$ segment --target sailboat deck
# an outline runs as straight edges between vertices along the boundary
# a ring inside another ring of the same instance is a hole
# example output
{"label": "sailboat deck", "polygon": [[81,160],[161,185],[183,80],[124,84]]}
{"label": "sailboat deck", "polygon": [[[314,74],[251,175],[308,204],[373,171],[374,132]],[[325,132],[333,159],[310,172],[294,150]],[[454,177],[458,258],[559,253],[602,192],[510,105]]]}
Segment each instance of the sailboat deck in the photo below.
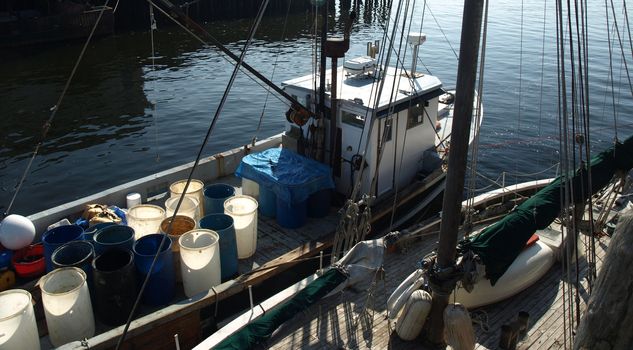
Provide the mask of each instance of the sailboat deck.
{"label": "sailboat deck", "polygon": [[[401,281],[414,270],[418,261],[435,247],[436,237],[432,236],[413,243],[403,252],[386,254],[384,264],[385,278],[376,282],[369,293],[346,291],[316,304],[279,328],[262,348],[281,349],[387,349],[420,349],[422,344],[420,339],[408,342],[401,340],[396,334],[391,332],[389,322],[386,315],[386,302],[388,297]],[[565,317],[569,312],[569,302],[564,296],[570,285],[563,282],[563,268],[558,262],[542,279],[522,292],[502,302],[471,311],[471,317],[477,320],[474,324],[477,342],[476,349],[498,349],[501,326],[514,321],[519,311],[527,311],[530,316],[527,334],[518,344],[517,349],[558,349],[570,346],[570,339],[565,337],[564,329],[568,329],[570,325]],[[608,238],[603,238],[596,245],[598,266],[599,268],[608,243]],[[583,277],[582,289],[579,291],[582,310],[588,302],[587,283]],[[582,278],[586,271],[586,263],[579,264]]]}

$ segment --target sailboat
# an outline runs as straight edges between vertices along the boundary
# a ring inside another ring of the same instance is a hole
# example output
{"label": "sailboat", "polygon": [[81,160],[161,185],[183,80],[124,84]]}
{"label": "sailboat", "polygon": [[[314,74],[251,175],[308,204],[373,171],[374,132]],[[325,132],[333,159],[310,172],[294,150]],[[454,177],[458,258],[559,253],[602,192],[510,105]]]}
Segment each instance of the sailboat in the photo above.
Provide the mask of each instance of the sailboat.
{"label": "sailboat", "polygon": [[[633,168],[633,138],[629,137],[598,154],[576,170],[567,172],[555,179],[546,179],[508,187],[490,192],[463,203],[445,195],[445,206],[441,218],[377,240],[362,242],[337,264],[332,265],[326,274],[316,273],[306,288],[303,281],[284,292],[287,299],[272,298],[261,304],[262,311],[252,310],[201,344],[199,350],[212,347],[229,348],[238,344],[245,347],[258,343],[270,348],[341,346],[357,348],[420,348],[420,342],[404,342],[397,340],[398,336],[409,341],[416,339],[426,319],[428,335],[433,345],[444,342],[444,328],[441,316],[447,303],[460,303],[470,309],[498,302],[522,292],[521,297],[478,314],[476,321],[482,328],[484,339],[479,339],[483,348],[515,349],[522,336],[525,347],[568,348],[573,341],[573,317],[579,317],[583,310],[579,294],[591,289],[590,282],[599,267],[595,255],[586,257],[587,263],[580,263],[579,249],[575,247],[581,230],[588,241],[595,243],[605,223],[617,217],[617,209],[613,205],[621,183],[621,175]],[[457,244],[458,239],[456,227],[461,224],[462,207],[480,213],[479,226],[470,237]],[[428,300],[412,295],[422,289],[433,293],[433,301],[441,300],[440,320],[420,315],[425,303],[430,307],[430,295]],[[420,259],[421,268],[411,274],[400,284],[386,286],[385,278],[390,272],[401,278],[407,275],[401,265]],[[384,252],[392,241],[406,236],[407,243],[400,243],[406,250],[382,262]],[[465,4],[465,22],[476,20],[484,2]],[[535,285],[552,267],[557,259],[562,259],[563,267]],[[355,288],[355,292],[327,298],[341,286]],[[479,35],[480,27],[469,27],[465,24],[463,32]],[[456,188],[461,197],[462,182],[449,181],[449,187]],[[384,304],[376,305],[384,292],[393,293]],[[457,215],[446,214],[446,208],[457,204]],[[433,251],[436,242],[433,234],[440,231],[440,248]],[[446,223],[455,227],[454,233],[439,228]],[[461,42],[471,44],[474,38],[463,37]],[[570,279],[562,282],[559,277],[562,271]],[[476,50],[461,53],[465,56],[476,55]],[[591,253],[601,255],[605,252],[596,248]],[[391,321],[398,318],[394,333]],[[359,277],[356,270],[364,272],[365,279]],[[576,136],[576,143],[583,145],[582,138]],[[569,210],[570,198],[576,208]],[[567,297],[572,294],[576,290],[576,300]],[[574,224],[577,232],[565,227]],[[419,326],[415,335],[410,329]],[[578,278],[588,278],[588,284]],[[572,268],[576,277],[570,278]],[[504,212],[511,212],[501,219]]]}
{"label": "sailboat", "polygon": [[[326,41],[325,54],[332,59],[332,68],[286,81],[280,87],[270,88],[291,101],[291,109],[286,113],[287,125],[283,133],[130,182],[29,216],[38,237],[46,236],[51,224],[65,225],[64,218],[73,222],[85,213],[86,205],[100,203],[121,208],[134,209],[128,204],[140,196],[141,202],[162,205],[174,183],[185,183],[181,203],[193,177],[203,184],[223,183],[235,189],[237,194],[258,196],[260,209],[278,211],[268,217],[260,215],[253,254],[240,260],[237,275],[226,279],[220,284],[189,297],[178,295],[166,306],[142,307],[131,323],[113,328],[98,324],[96,334],[63,344],[53,343],[56,347],[71,349],[79,347],[102,348],[112,347],[122,340],[124,345],[156,348],[167,347],[175,333],[179,335],[179,344],[185,348],[196,343],[216,319],[218,307],[230,309],[236,299],[247,300],[244,294],[275,289],[280,280],[297,278],[293,271],[281,274],[299,262],[317,257],[326,248],[338,244],[342,252],[369,233],[369,225],[388,218],[397,210],[404,215],[399,219],[404,222],[425,207],[444,190],[445,161],[448,151],[456,91],[446,91],[438,77],[416,71],[414,59],[412,68],[404,67],[400,61],[393,65],[387,58],[394,47],[375,42],[367,44],[367,56],[346,60],[339,69],[336,61],[344,56],[350,41],[348,27],[343,38]],[[362,216],[368,220],[360,230],[352,229],[358,237],[339,229],[345,219],[352,222]],[[31,292],[36,303],[36,319],[43,319],[37,281],[22,286]],[[482,104],[476,99],[470,103],[478,116],[468,139],[474,139],[482,118]],[[411,33],[407,39],[416,56],[426,37],[421,33]],[[344,211],[342,222],[336,212],[343,202],[349,208],[363,208],[351,221],[349,211]],[[237,61],[236,73],[240,68],[251,69],[244,62],[245,49],[240,57],[224,51]],[[310,206],[321,208],[319,217],[308,219]],[[331,80],[316,91],[312,83],[327,78]],[[167,0],[162,0],[163,12],[176,11]],[[302,182],[291,176],[314,176]],[[285,182],[281,172],[290,177],[291,183]],[[47,346],[49,338],[45,336],[40,341]],[[359,193],[367,193],[361,200]],[[194,25],[183,16],[188,25]],[[47,334],[43,326],[40,333]]]}

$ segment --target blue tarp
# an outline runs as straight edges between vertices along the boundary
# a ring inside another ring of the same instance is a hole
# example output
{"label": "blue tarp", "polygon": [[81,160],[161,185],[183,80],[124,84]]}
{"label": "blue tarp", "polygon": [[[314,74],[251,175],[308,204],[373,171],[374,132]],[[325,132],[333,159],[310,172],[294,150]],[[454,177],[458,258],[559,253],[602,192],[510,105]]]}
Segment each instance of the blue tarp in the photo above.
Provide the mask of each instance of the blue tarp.
{"label": "blue tarp", "polygon": [[274,192],[278,198],[287,203],[298,203],[304,201],[312,194],[321,190],[334,188],[334,182],[331,175],[331,169],[326,165],[297,154],[289,150],[280,148],[275,148],[248,155],[244,158],[235,172],[236,176],[254,181]]}

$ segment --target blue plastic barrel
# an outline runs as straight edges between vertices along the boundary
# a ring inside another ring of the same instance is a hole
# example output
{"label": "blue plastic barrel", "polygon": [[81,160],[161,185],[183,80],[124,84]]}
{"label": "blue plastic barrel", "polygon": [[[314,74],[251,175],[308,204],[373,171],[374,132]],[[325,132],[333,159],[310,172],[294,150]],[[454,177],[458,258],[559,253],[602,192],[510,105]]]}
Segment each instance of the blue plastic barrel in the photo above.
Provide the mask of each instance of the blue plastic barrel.
{"label": "blue plastic barrel", "polygon": [[321,218],[326,216],[329,214],[331,197],[331,189],[325,189],[316,192],[310,195],[308,199],[307,206],[307,216],[314,218]]}
{"label": "blue plastic barrel", "polygon": [[276,205],[276,209],[277,213],[276,220],[279,225],[285,228],[289,228],[291,229],[298,228],[304,225],[307,219],[307,200],[302,201],[297,203],[288,203],[277,198]]}
{"label": "blue plastic barrel", "polygon": [[99,223],[95,225],[90,227],[84,231],[83,238],[85,240],[91,242],[89,243],[93,243],[93,238],[96,233],[100,230],[106,227],[113,225],[117,225],[116,223],[112,222],[108,222],[104,223]]}
{"label": "blue plastic barrel", "polygon": [[46,271],[49,272],[53,270],[52,255],[55,249],[65,243],[76,240],[82,240],[84,231],[83,228],[77,225],[62,225],[64,226],[59,226],[45,232],[42,237],[42,241],[44,248],[44,252]]}
{"label": "blue plastic barrel", "polygon": [[277,211],[276,207],[277,205],[277,198],[275,193],[271,190],[260,184],[259,205],[259,210],[261,214],[267,217],[274,218],[276,217]]}
{"label": "blue plastic barrel", "polygon": [[220,183],[216,183],[205,187],[204,192],[204,201],[205,214],[224,213],[224,203],[226,199],[235,195],[235,188],[227,184]]}
{"label": "blue plastic barrel", "polygon": [[168,236],[160,234],[151,234],[142,237],[134,243],[133,247],[135,263],[136,268],[139,275],[139,282],[143,282],[149,272],[154,256],[157,252],[162,239],[165,240],[159,254],[143,294],[142,298],[142,302],[149,305],[163,305],[168,303],[173,299],[175,292],[175,274],[171,249],[172,242]]}
{"label": "blue plastic barrel", "polygon": [[135,234],[134,229],[128,226],[122,225],[111,225],[113,226],[108,226],[98,231],[93,238],[96,255],[99,255],[110,249],[118,248],[123,249],[132,250]]}
{"label": "blue plastic barrel", "polygon": [[202,218],[199,223],[200,228],[212,230],[218,234],[220,239],[221,276],[222,282],[229,280],[236,276],[238,271],[238,262],[236,238],[233,219],[231,216],[224,214],[210,214]]}
{"label": "blue plastic barrel", "polygon": [[54,269],[65,267],[77,267],[83,270],[86,274],[87,278],[87,282],[91,285],[92,277],[92,269],[91,264],[94,257],[95,256],[93,247],[91,243],[87,241],[71,241],[60,246],[54,251],[51,258]]}

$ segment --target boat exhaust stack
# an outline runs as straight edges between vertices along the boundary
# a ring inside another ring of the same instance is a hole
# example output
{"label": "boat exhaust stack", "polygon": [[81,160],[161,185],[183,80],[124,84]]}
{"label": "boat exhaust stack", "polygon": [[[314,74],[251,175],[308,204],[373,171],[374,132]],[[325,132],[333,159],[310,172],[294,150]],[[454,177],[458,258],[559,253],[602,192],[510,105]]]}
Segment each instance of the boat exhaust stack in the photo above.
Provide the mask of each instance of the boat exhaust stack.
{"label": "boat exhaust stack", "polygon": [[411,72],[411,77],[415,77],[416,66],[418,57],[419,46],[426,41],[426,34],[422,33],[413,32],[408,35],[407,42],[413,46],[413,54]]}

